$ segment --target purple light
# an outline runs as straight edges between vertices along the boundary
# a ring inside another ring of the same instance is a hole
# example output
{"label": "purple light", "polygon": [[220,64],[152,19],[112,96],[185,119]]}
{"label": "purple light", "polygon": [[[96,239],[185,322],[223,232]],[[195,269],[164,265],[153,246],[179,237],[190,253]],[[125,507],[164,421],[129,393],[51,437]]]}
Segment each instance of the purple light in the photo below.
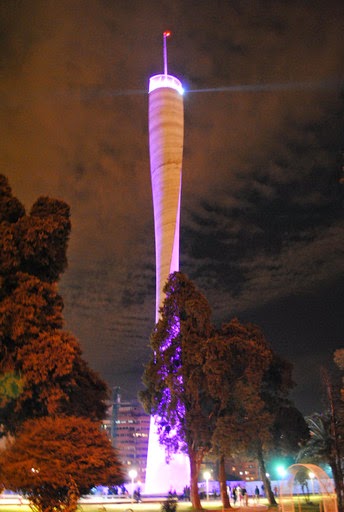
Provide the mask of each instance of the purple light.
{"label": "purple light", "polygon": [[[167,74],[167,53],[164,60],[164,74],[152,76],[149,81],[149,137],[150,161],[154,214],[156,261],[156,323],[159,319],[159,310],[164,298],[163,287],[170,273],[179,270],[179,241],[180,219],[181,179],[184,128],[183,105],[183,88],[181,82],[175,77]],[[183,420],[185,413],[180,406],[174,412],[171,426],[161,425],[158,417],[151,418],[145,487],[145,494],[159,494],[166,493],[172,488],[181,493],[186,485],[190,484],[190,467],[188,458],[184,453],[170,454],[159,442],[159,438],[164,438],[172,448],[176,446],[178,426]],[[167,357],[167,352],[173,349],[173,339],[179,334],[179,320],[170,327],[169,339],[166,343],[162,354],[156,354],[160,357]],[[166,410],[172,407],[170,391],[166,390],[163,400]],[[177,361],[182,357],[177,350],[171,357]],[[177,386],[183,386],[181,375]],[[178,441],[179,448],[183,448],[182,442]],[[164,45],[168,34],[164,33]]]}
{"label": "purple light", "polygon": [[[190,477],[189,462],[187,456],[183,453],[178,453],[173,455],[173,459],[169,461],[166,460],[166,454],[159,442],[158,428],[155,422],[155,418],[151,417],[149,442],[147,458],[147,476],[145,486],[145,494],[167,494],[173,488],[179,493],[183,492],[184,487],[190,484]],[[151,466],[148,464],[151,460]]]}

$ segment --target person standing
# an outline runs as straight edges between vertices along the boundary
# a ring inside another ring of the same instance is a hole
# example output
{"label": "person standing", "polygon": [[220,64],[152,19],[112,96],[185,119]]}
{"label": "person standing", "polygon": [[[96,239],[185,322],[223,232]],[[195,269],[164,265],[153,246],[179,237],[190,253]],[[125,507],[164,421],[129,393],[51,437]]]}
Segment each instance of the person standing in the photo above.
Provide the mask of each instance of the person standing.
{"label": "person standing", "polygon": [[259,488],[257,485],[255,488],[255,500],[258,504],[259,500],[260,494]]}

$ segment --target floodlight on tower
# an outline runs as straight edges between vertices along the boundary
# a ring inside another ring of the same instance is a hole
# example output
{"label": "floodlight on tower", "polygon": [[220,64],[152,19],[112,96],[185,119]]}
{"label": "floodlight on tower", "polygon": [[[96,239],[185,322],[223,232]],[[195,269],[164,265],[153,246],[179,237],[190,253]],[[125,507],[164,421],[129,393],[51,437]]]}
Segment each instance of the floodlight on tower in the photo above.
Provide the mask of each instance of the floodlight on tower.
{"label": "floodlight on tower", "polygon": [[[159,320],[159,309],[163,302],[164,296],[163,288],[170,274],[179,270],[179,241],[180,219],[181,182],[184,128],[183,97],[183,88],[181,82],[175,77],[168,74],[167,57],[167,39],[170,35],[170,31],[164,31],[163,39],[164,73],[150,77],[149,83],[149,140],[150,162],[154,217],[156,265],[156,310],[155,321]],[[166,493],[172,488],[181,493],[190,480],[190,470],[189,461],[185,454],[177,453],[167,464],[165,449],[160,444],[154,417],[151,420],[148,449],[145,488],[145,494],[153,494]]]}

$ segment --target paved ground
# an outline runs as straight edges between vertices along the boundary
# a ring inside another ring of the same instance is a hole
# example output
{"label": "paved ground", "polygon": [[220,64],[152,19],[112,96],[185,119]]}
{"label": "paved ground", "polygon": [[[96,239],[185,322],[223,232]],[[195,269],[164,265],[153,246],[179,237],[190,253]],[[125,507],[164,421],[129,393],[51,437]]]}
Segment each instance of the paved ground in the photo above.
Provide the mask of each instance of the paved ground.
{"label": "paved ground", "polygon": [[[113,499],[97,497],[94,497],[80,500],[80,512],[160,512],[162,503],[166,500],[164,497],[154,499],[143,498],[143,501],[139,503],[132,503],[130,499]],[[8,496],[0,495],[0,512],[6,512],[10,510],[14,512],[25,512],[29,509],[27,500],[21,499],[17,496]],[[237,506],[227,510],[238,512],[265,512],[268,507],[262,503],[257,504],[252,500],[247,507]],[[203,500],[202,505],[205,511],[212,512],[222,510],[221,504],[221,500]],[[186,512],[190,511],[190,502],[179,501],[177,510],[181,512]]]}

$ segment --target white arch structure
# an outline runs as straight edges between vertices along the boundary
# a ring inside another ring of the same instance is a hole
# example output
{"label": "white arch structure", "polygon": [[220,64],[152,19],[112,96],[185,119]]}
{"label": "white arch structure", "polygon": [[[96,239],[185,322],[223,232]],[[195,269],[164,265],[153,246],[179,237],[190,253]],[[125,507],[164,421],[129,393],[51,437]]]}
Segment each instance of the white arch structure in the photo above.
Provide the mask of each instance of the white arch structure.
{"label": "white arch structure", "polygon": [[299,470],[303,468],[314,474],[316,479],[318,480],[320,491],[322,495],[322,504],[324,512],[338,512],[337,499],[332,481],[325,472],[320,467],[313,464],[294,464],[287,469],[287,477],[280,483],[280,503],[282,512],[295,512],[295,504],[293,498],[293,490],[295,477]]}

